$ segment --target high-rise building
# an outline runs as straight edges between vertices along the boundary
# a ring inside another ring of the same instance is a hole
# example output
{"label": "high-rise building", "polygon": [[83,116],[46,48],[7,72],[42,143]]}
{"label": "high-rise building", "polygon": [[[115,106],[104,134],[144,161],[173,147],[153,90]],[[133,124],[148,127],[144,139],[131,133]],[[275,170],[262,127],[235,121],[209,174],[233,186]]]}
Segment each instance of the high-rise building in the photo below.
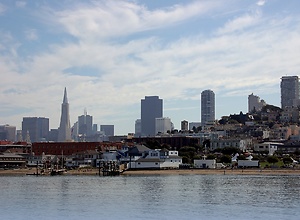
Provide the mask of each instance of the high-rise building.
{"label": "high-rise building", "polygon": [[107,136],[114,136],[114,125],[100,125],[100,131],[105,132],[103,133]]}
{"label": "high-rise building", "polygon": [[78,119],[78,135],[85,136],[85,137],[90,136],[93,134],[93,117],[90,115],[88,115],[86,109],[84,112],[84,115],[79,116]]}
{"label": "high-rise building", "polygon": [[69,105],[67,95],[67,91],[65,87],[63,101],[61,109],[61,116],[60,125],[58,129],[58,141],[60,142],[71,141],[71,131],[70,122],[69,109]]}
{"label": "high-rise building", "polygon": [[215,121],[215,93],[211,90],[203,90],[201,94],[201,125],[204,126],[208,123]]}
{"label": "high-rise building", "polygon": [[16,139],[16,128],[15,126],[5,125],[1,125],[0,128],[0,140],[6,140],[14,142]]}
{"label": "high-rise building", "polygon": [[156,131],[155,129],[155,134],[166,134],[167,132],[171,132],[172,128],[172,124],[171,119],[167,117],[162,117],[164,118],[156,118],[155,121],[155,125]]}
{"label": "high-rise building", "polygon": [[255,95],[253,95],[253,93],[248,96],[248,112],[250,113],[254,111],[261,111],[262,109],[262,107],[266,106],[266,102],[264,100],[260,100],[260,97]]}
{"label": "high-rise building", "polygon": [[145,99],[141,99],[141,135],[144,136],[154,136],[155,134],[155,119],[158,118],[162,118],[163,116],[163,101],[161,98],[160,100],[158,96],[146,96]]}
{"label": "high-rise building", "polygon": [[291,106],[297,107],[299,104],[299,91],[300,93],[299,86],[299,80],[298,76],[283,76],[281,79],[281,105],[282,109],[286,107],[293,107]]}
{"label": "high-rise building", "polygon": [[22,126],[22,132],[23,140],[25,140],[29,138],[27,137],[29,134],[30,140],[32,143],[35,142],[48,141],[49,133],[49,118],[41,117],[23,117]]}
{"label": "high-rise building", "polygon": [[134,133],[135,137],[137,137],[141,136],[141,119],[137,119],[135,122],[135,135]]}

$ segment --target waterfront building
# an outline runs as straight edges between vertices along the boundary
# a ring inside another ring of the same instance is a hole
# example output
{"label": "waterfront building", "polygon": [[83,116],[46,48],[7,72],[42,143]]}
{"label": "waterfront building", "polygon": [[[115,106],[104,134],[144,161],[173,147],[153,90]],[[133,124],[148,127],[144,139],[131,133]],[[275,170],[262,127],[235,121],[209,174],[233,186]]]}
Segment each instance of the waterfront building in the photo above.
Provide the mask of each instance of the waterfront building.
{"label": "waterfront building", "polygon": [[146,96],[145,99],[141,99],[141,132],[142,136],[154,136],[155,134],[155,126],[156,118],[162,118],[163,116],[163,101],[161,98],[160,100],[158,96]]}
{"label": "waterfront building", "polygon": [[204,126],[209,122],[211,122],[215,121],[215,93],[211,90],[204,90],[201,94],[201,125]]}
{"label": "waterfront building", "polygon": [[69,109],[69,105],[67,95],[67,91],[65,87],[63,101],[61,109],[61,116],[60,125],[58,129],[58,141],[61,142],[67,141],[71,141],[71,133],[70,120]]}
{"label": "waterfront building", "polygon": [[299,91],[300,93],[299,86],[299,80],[298,76],[283,76],[281,79],[281,108],[283,109],[286,107],[290,107],[292,106],[297,107],[299,104]]}
{"label": "waterfront building", "polygon": [[114,136],[114,125],[100,125],[100,131],[105,132],[103,133],[107,136]]}
{"label": "waterfront building", "polygon": [[171,119],[167,117],[162,117],[164,118],[156,118],[155,121],[155,132],[156,136],[158,134],[165,134],[169,131],[170,133],[172,129],[172,124]]}
{"label": "waterfront building", "polygon": [[27,140],[27,142],[29,137],[30,137],[30,141],[33,142],[48,141],[49,133],[49,118],[41,117],[23,117],[22,126],[22,132],[23,140]]}
{"label": "waterfront building", "polygon": [[266,106],[266,102],[264,100],[260,100],[260,97],[255,95],[253,95],[253,93],[248,96],[248,112],[250,113],[256,111],[261,111],[262,109],[262,107]]}

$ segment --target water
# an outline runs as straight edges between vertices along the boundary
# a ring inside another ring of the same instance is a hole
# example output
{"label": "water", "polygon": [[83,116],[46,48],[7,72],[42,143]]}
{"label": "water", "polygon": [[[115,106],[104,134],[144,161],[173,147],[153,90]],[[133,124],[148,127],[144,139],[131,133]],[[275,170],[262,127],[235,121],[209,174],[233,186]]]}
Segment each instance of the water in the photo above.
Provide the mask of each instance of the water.
{"label": "water", "polygon": [[278,176],[214,175],[158,175],[156,176],[129,176],[109,177],[87,176],[46,176],[42,177],[30,176],[17,176],[13,177],[5,176],[0,177],[0,215],[2,220],[35,219],[51,220],[56,219],[158,219],[166,220],[171,219],[231,219],[290,219],[300,219],[300,176]]}

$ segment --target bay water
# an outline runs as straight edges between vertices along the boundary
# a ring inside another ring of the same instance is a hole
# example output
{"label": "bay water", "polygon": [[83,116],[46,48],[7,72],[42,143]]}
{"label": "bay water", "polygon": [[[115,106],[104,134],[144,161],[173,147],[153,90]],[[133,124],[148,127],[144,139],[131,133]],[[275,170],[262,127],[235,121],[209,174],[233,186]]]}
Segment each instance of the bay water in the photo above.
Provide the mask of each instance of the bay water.
{"label": "bay water", "polygon": [[226,175],[153,175],[105,177],[93,176],[0,176],[0,219],[6,220],[31,219],[51,220],[56,219],[137,219],[160,219],[164,220],[175,219],[231,219],[267,219],[278,220],[286,219],[293,220],[300,219],[300,176]]}

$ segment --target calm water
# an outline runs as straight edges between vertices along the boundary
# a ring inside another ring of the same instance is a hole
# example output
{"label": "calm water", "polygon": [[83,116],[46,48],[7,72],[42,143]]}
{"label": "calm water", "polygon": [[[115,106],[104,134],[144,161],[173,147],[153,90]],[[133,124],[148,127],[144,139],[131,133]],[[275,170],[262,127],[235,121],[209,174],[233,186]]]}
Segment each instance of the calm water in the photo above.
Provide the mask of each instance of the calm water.
{"label": "calm water", "polygon": [[257,219],[296,219],[300,219],[300,176],[244,176],[222,175],[181,175],[161,176],[124,176],[114,177],[80,176],[37,177],[33,176],[0,177],[0,218],[4,220],[13,219],[52,219],[147,219]]}

